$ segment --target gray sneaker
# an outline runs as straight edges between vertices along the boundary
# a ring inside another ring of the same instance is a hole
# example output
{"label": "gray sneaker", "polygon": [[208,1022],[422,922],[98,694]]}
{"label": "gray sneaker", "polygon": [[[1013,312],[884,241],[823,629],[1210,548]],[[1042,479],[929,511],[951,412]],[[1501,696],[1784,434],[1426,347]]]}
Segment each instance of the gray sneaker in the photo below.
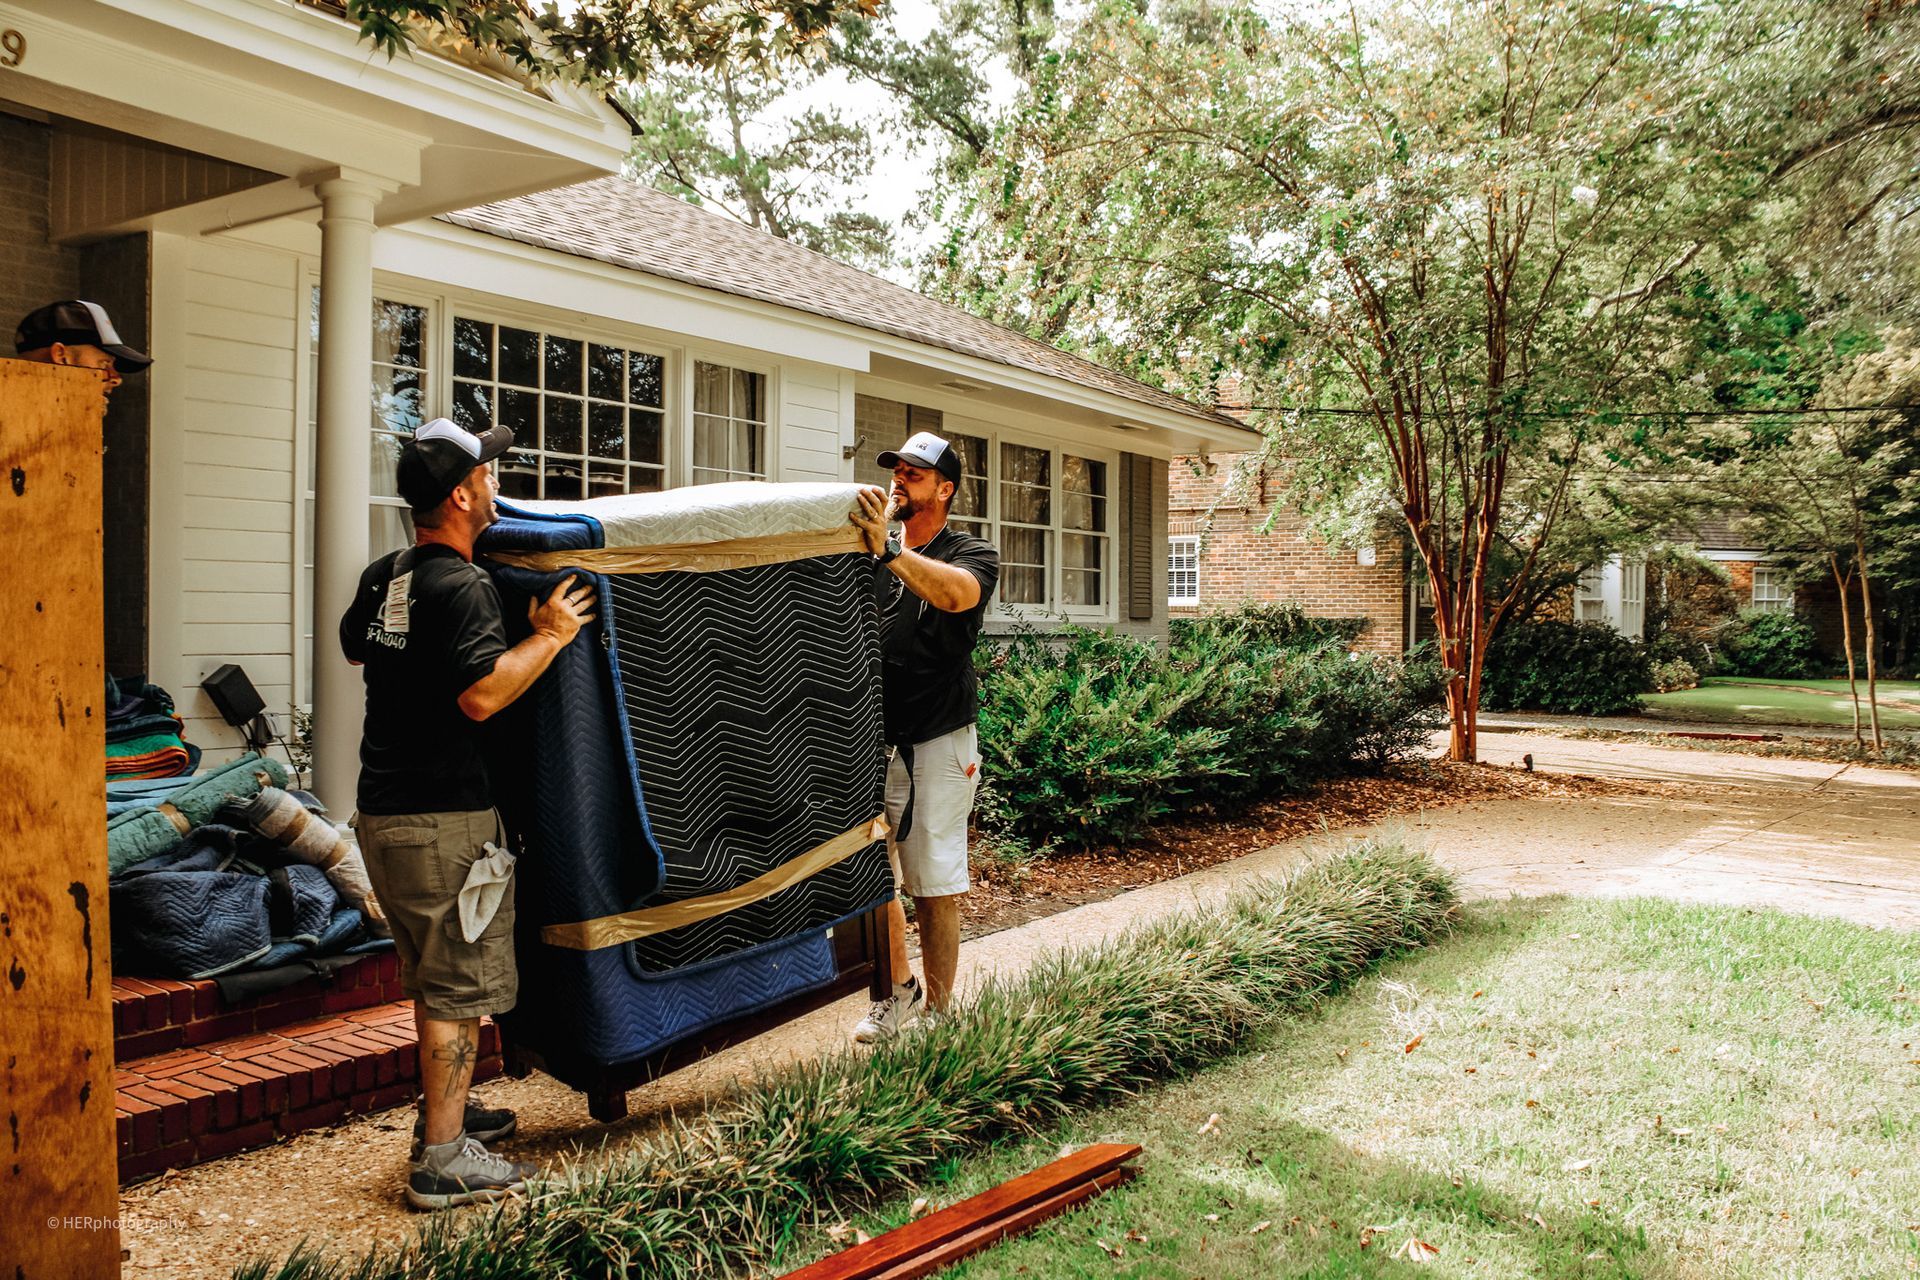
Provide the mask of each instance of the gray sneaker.
{"label": "gray sneaker", "polygon": [[426,1147],[410,1174],[406,1191],[407,1200],[416,1208],[431,1210],[495,1201],[525,1191],[525,1179],[537,1170],[533,1165],[516,1163],[489,1152],[479,1140],[463,1135],[450,1143]]}
{"label": "gray sneaker", "polygon": [[[511,1136],[516,1130],[517,1116],[511,1109],[486,1107],[476,1099],[470,1098],[466,1104],[463,1116],[463,1134],[485,1144]],[[425,1129],[425,1116],[423,1110],[417,1112],[409,1158],[417,1162],[421,1159],[424,1147]]]}
{"label": "gray sneaker", "polygon": [[893,1037],[912,1024],[920,1015],[925,1005],[924,991],[920,986],[896,984],[891,995],[881,1000],[873,1002],[867,1014],[856,1027],[852,1037],[856,1043],[872,1043]]}

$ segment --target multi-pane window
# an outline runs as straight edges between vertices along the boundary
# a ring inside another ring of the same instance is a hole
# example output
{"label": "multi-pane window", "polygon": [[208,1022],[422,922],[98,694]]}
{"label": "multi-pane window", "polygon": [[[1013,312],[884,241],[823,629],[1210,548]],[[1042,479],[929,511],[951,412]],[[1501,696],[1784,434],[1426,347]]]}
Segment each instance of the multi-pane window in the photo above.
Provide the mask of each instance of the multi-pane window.
{"label": "multi-pane window", "polygon": [[1049,602],[1049,570],[1053,538],[1052,453],[1047,449],[1003,442],[1000,452],[1000,542],[1001,572],[998,595],[1002,604],[1046,606]]}
{"label": "multi-pane window", "polygon": [[955,433],[945,437],[962,462],[962,476],[957,484],[949,514],[949,522],[962,531],[984,538],[989,538],[988,505],[988,441],[981,437]]}
{"label": "multi-pane window", "polygon": [[1595,567],[1582,571],[1575,588],[1575,620],[1579,622],[1607,622],[1602,569]]}
{"label": "multi-pane window", "polygon": [[1792,608],[1792,594],[1786,571],[1776,568],[1756,567],[1753,572],[1751,606],[1758,611],[1776,613],[1790,612]]}
{"label": "multi-pane window", "polygon": [[1199,604],[1199,538],[1195,536],[1175,536],[1169,538],[1168,581],[1168,603],[1175,606],[1191,606]]}
{"label": "multi-pane window", "polygon": [[661,355],[464,317],[453,319],[452,418],[473,431],[499,423],[513,430],[517,444],[496,469],[504,497],[566,500],[659,490],[665,486],[663,435],[666,363]]}
{"label": "multi-pane window", "polygon": [[767,412],[766,375],[697,360],[694,366],[692,481],[697,484],[736,480],[767,479]]}
{"label": "multi-pane window", "polygon": [[1069,608],[1097,608],[1102,605],[1110,555],[1107,531],[1108,467],[1104,462],[1063,454],[1061,458],[1062,601]]}

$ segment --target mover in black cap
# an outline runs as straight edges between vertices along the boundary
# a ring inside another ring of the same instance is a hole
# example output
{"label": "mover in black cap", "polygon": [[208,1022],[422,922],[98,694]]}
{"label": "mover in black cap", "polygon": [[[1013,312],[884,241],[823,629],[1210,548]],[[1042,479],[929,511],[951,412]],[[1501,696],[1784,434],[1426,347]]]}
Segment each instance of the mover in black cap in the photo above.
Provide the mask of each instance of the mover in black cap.
{"label": "mover in black cap", "polygon": [[123,343],[107,313],[99,304],[80,300],[64,300],[40,307],[23,318],[15,332],[15,349],[22,359],[51,364],[91,368],[102,374],[107,395],[120,384],[123,376],[141,372],[151,364],[151,357]]}

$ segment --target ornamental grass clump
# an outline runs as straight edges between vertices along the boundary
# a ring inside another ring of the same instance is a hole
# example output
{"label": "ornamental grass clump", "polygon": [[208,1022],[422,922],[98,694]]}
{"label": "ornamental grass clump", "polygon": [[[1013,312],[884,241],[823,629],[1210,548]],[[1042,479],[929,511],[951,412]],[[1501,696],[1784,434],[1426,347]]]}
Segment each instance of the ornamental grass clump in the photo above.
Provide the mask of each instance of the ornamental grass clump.
{"label": "ornamental grass clump", "polygon": [[1452,880],[1429,857],[1377,839],[1240,893],[1213,908],[1176,915],[1091,948],[1053,953],[1017,979],[993,983],[954,1017],[865,1053],[842,1052],[789,1069],[693,1116],[677,1120],[602,1163],[576,1163],[535,1184],[528,1199],[487,1214],[433,1222],[411,1242],[345,1262],[302,1250],[282,1264],[255,1263],[237,1273],[246,1280],[372,1280],[389,1277],[521,1278],[732,1275],[771,1264],[799,1227],[920,1181],[937,1162],[1084,1107],[1132,1095],[1221,1058],[1273,1017],[1310,1006],[1349,983],[1386,955],[1424,943],[1449,927],[1458,903]]}

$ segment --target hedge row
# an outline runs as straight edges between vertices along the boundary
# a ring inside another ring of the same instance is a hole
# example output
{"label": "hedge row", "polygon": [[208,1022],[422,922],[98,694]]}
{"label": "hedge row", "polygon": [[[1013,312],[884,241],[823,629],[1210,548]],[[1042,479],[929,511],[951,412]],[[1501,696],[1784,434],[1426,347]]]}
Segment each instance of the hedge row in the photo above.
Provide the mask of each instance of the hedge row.
{"label": "hedge row", "polygon": [[986,781],[977,812],[984,827],[1034,844],[1099,845],[1131,839],[1156,822],[1196,813],[1227,813],[1257,799],[1300,790],[1320,777],[1378,767],[1423,748],[1440,721],[1444,671],[1427,656],[1402,659],[1356,654],[1346,648],[1357,627],[1309,619],[1295,607],[1258,606],[1176,624],[1166,645],[1077,627],[1062,634],[1027,633],[981,646],[978,656],[981,696],[979,732]]}

